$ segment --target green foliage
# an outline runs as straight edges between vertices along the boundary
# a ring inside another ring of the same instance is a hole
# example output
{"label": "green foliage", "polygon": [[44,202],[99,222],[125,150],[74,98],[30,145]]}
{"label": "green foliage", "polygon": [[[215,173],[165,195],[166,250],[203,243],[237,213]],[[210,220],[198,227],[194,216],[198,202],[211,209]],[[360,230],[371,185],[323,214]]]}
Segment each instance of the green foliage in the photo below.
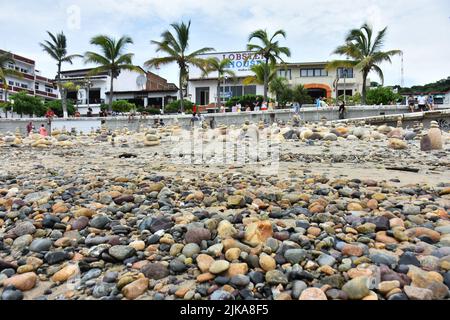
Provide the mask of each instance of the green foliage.
{"label": "green foliage", "polygon": [[[35,114],[41,117],[45,115],[46,112],[50,109],[59,117],[63,117],[63,115],[62,100],[52,100],[54,101],[49,101],[44,103],[44,107],[42,112]],[[74,115],[76,110],[74,105],[72,101],[68,99],[67,103],[67,107],[68,115],[72,116],[73,115]]]}
{"label": "green foliage", "polygon": [[383,87],[377,87],[379,88],[372,89],[367,92],[367,104],[370,105],[377,105],[382,104],[387,105],[393,103],[391,102],[395,103],[398,101],[402,99],[402,95],[394,93],[391,88]]}
{"label": "green foliage", "polygon": [[[358,91],[354,96],[346,96],[345,98],[347,107],[348,106],[362,105],[361,104],[361,95]],[[344,101],[344,95],[340,95],[337,100],[339,101],[338,104],[340,101]],[[336,99],[333,99],[333,104],[336,104]]]}
{"label": "green foliage", "polygon": [[160,115],[161,113],[160,109],[149,107],[151,108],[146,108],[143,106],[137,106],[136,111],[140,113],[146,113],[152,115]]}
{"label": "green foliage", "polygon": [[11,103],[7,102],[0,102],[0,109],[7,110],[5,111],[9,111],[13,108],[12,107]]}
{"label": "green foliage", "polygon": [[13,111],[21,115],[31,115],[41,113],[43,109],[43,104],[42,100],[38,98],[33,96],[29,96],[27,93],[22,91],[22,92],[17,93],[10,96],[10,99],[14,101],[13,107]]}
{"label": "green foliage", "polygon": [[[181,109],[181,105],[180,100],[177,100],[167,105],[164,110],[166,111],[164,112],[168,114],[173,113],[178,113]],[[184,108],[184,112],[187,114],[192,114],[193,107],[193,103],[187,100],[184,100],[183,103]]]}
{"label": "green foliage", "polygon": [[450,77],[446,78],[448,79],[443,79],[436,82],[427,84],[423,86],[414,86],[410,88],[400,88],[399,92],[403,94],[416,93],[421,93],[428,94],[432,92],[446,92],[450,90]]}
{"label": "green foliage", "polygon": [[304,85],[296,85],[292,90],[292,101],[297,102],[301,104],[309,104],[313,103],[313,100],[311,96],[310,97],[307,91],[303,86]]}
{"label": "green foliage", "polygon": [[114,101],[112,105],[112,109],[114,112],[123,113],[131,112],[132,110],[136,110],[136,105],[125,100],[116,100],[118,101]]}

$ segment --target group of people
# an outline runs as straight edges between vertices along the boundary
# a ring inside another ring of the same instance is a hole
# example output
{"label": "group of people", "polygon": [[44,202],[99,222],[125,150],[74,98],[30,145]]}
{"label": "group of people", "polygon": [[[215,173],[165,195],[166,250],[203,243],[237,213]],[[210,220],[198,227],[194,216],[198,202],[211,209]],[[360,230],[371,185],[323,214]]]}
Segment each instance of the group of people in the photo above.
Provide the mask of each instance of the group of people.
{"label": "group of people", "polygon": [[[35,129],[33,122],[30,121],[26,127],[27,133],[28,136],[33,133],[34,133]],[[44,124],[43,123],[39,129],[39,133],[42,137],[46,137],[48,136],[48,132]]]}
{"label": "group of people", "polygon": [[434,110],[434,99],[432,95],[424,96],[426,95],[422,94],[417,97],[417,109],[415,108],[416,104],[416,98],[412,95],[411,94],[408,98],[408,105],[411,113],[412,112],[419,111],[421,112]]}

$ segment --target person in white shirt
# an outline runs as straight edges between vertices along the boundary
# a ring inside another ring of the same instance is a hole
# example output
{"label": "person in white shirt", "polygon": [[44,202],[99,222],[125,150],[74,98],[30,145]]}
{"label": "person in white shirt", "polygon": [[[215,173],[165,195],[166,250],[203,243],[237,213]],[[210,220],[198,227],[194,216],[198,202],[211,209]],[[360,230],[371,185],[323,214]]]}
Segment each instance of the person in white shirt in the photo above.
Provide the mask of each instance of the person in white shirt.
{"label": "person in white shirt", "polygon": [[427,101],[426,97],[422,94],[417,98],[418,106],[419,110],[422,112],[426,111],[426,107]]}

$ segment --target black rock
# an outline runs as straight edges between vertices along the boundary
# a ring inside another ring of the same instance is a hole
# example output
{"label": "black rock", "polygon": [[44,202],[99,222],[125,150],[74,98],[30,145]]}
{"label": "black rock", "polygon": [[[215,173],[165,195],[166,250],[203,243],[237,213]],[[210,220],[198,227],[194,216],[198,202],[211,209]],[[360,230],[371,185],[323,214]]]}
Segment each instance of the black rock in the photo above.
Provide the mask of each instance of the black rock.
{"label": "black rock", "polygon": [[404,254],[400,256],[399,263],[399,265],[413,265],[419,267],[420,267],[420,263],[414,253],[410,252],[405,252]]}
{"label": "black rock", "polygon": [[172,260],[169,265],[170,270],[175,273],[182,273],[186,271],[187,270],[187,266],[184,263],[177,259],[173,260]]}
{"label": "black rock", "polygon": [[46,262],[50,265],[57,264],[63,261],[70,259],[70,254],[64,251],[56,251],[54,252],[49,252],[45,254],[44,258]]}
{"label": "black rock", "polygon": [[214,281],[216,283],[219,285],[224,285],[229,283],[230,279],[231,278],[223,276],[219,276],[215,278]]}
{"label": "black rock", "polygon": [[255,284],[264,283],[265,281],[265,277],[264,273],[256,271],[254,271],[249,273],[250,280]]}
{"label": "black rock", "polygon": [[148,240],[146,241],[147,245],[150,245],[159,243],[159,242],[161,238],[161,236],[157,235],[152,235],[146,239]]}
{"label": "black rock", "polygon": [[45,228],[53,228],[55,224],[60,222],[60,220],[57,216],[51,215],[45,215],[43,220],[42,223]]}
{"label": "black rock", "polygon": [[288,277],[289,281],[296,280],[304,280],[311,281],[315,279],[315,278],[311,273],[304,271],[293,271],[288,274]]}
{"label": "black rock", "polygon": [[168,276],[169,274],[169,269],[164,265],[160,263],[151,263],[142,267],[141,271],[147,278],[152,279],[159,280],[164,278]]}
{"label": "black rock", "polygon": [[443,275],[444,279],[444,282],[447,287],[450,288],[450,271],[448,271]]}
{"label": "black rock", "polygon": [[409,300],[407,296],[405,295],[407,294],[401,293],[396,293],[398,294],[394,294],[389,297],[388,300]]}
{"label": "black rock", "polygon": [[8,289],[8,290],[5,289],[2,294],[1,298],[6,301],[10,301],[23,300],[23,293],[19,290]]}

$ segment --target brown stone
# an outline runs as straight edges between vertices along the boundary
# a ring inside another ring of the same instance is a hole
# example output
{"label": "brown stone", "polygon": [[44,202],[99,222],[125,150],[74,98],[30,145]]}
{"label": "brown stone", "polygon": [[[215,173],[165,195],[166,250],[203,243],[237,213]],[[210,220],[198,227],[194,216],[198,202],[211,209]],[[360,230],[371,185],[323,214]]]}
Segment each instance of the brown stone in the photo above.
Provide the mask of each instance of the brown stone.
{"label": "brown stone", "polygon": [[307,233],[316,237],[320,235],[322,231],[320,228],[316,227],[310,227],[309,229],[308,227]]}
{"label": "brown stone", "polygon": [[328,300],[325,294],[321,289],[317,288],[308,288],[302,291],[300,298],[299,296],[299,300]]}
{"label": "brown stone", "polygon": [[196,259],[199,270],[204,273],[208,272],[209,269],[212,264],[215,260],[211,256],[204,254],[199,254]]}
{"label": "brown stone", "polygon": [[146,278],[141,278],[127,285],[122,289],[122,293],[127,299],[132,300],[136,299],[138,297],[146,292],[148,288],[149,282],[150,281]]}
{"label": "brown stone", "polygon": [[232,248],[228,250],[227,250],[225,254],[225,258],[229,261],[231,262],[239,259],[241,252],[242,251],[238,248]]}
{"label": "brown stone", "polygon": [[376,238],[375,240],[382,243],[387,244],[398,244],[398,242],[396,239],[389,236],[388,237],[385,231],[380,231],[376,233]]}
{"label": "brown stone", "polygon": [[51,279],[55,282],[64,282],[78,274],[80,273],[78,266],[74,264],[70,264],[72,265],[68,265],[54,274]]}
{"label": "brown stone", "polygon": [[90,218],[96,214],[97,213],[93,210],[88,208],[82,208],[74,211],[74,216],[75,218],[82,217],[82,216]]}
{"label": "brown stone", "polygon": [[356,203],[352,202],[347,205],[347,211],[363,211],[363,207],[358,203]]}
{"label": "brown stone", "polygon": [[215,277],[215,275],[210,273],[204,273],[202,274],[198,275],[196,279],[198,283],[208,282],[209,281],[214,279]]}
{"label": "brown stone", "polygon": [[440,234],[436,231],[423,227],[415,227],[417,228],[413,228],[406,230],[406,234],[409,238],[416,237],[425,236],[431,239],[432,241],[437,242],[440,240]]}
{"label": "brown stone", "polygon": [[245,242],[252,246],[256,246],[265,243],[268,238],[272,237],[273,231],[272,225],[270,221],[258,221],[260,222],[253,223],[247,226],[245,230]]}
{"label": "brown stone", "polygon": [[374,199],[372,199],[367,202],[367,207],[373,210],[377,209],[378,207],[378,201]]}
{"label": "brown stone", "polygon": [[10,278],[5,279],[2,286],[6,287],[11,285],[22,291],[27,291],[32,289],[35,287],[37,279],[38,279],[37,275],[33,272],[30,272],[21,274],[17,275],[14,275]]}
{"label": "brown stone", "polygon": [[238,275],[246,275],[248,272],[248,265],[245,263],[231,263],[229,267],[227,272],[227,276],[231,278],[232,277]]}
{"label": "brown stone", "polygon": [[357,245],[345,244],[343,248],[342,249],[342,254],[348,256],[352,256],[359,257],[363,255],[363,249]]}
{"label": "brown stone", "polygon": [[275,259],[268,255],[264,253],[260,255],[259,260],[260,267],[266,272],[277,269],[276,268],[276,263]]}

